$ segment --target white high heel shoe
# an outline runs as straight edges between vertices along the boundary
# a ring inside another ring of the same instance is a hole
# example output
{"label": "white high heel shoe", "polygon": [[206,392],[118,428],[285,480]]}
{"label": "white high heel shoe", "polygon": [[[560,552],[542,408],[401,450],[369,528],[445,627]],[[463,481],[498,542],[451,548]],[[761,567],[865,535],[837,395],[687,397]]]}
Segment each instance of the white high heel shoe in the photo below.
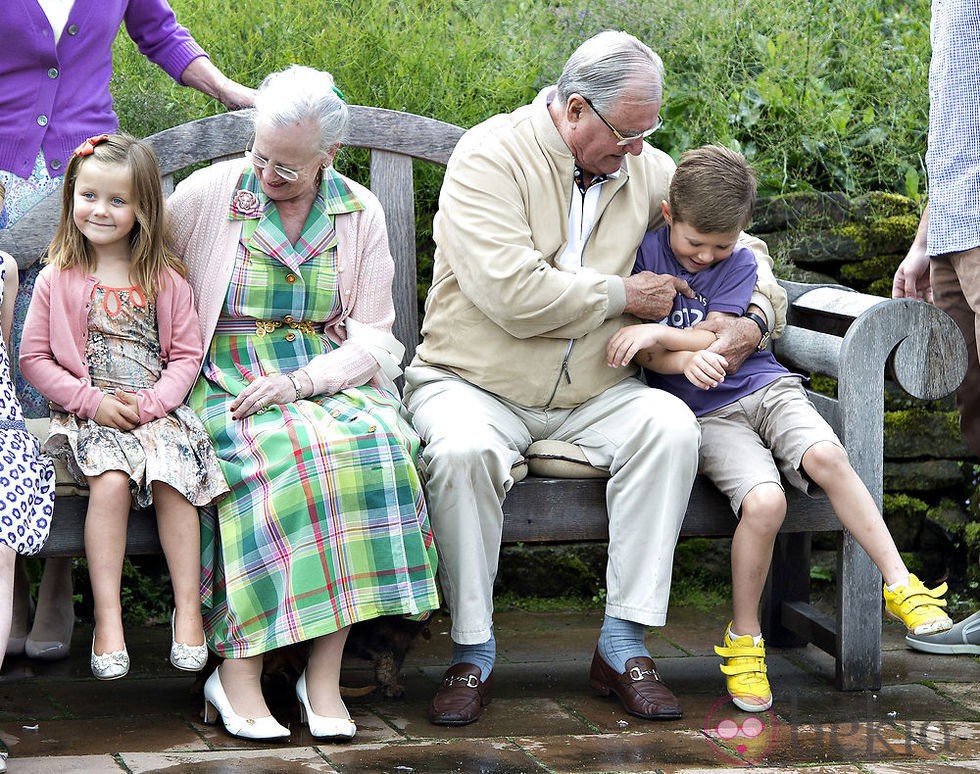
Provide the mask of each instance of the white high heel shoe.
{"label": "white high heel shoe", "polygon": [[283,726],[271,715],[260,718],[245,718],[239,715],[233,710],[220,682],[219,669],[215,669],[206,682],[204,688],[204,723],[210,725],[216,723],[219,714],[227,732],[235,737],[263,740],[284,738],[290,735],[290,730]]}
{"label": "white high heel shoe", "polygon": [[308,723],[311,736],[318,738],[330,738],[340,740],[352,740],[356,733],[356,725],[349,716],[345,718],[337,718],[321,716],[313,712],[308,698],[306,684],[306,672],[305,669],[296,683],[296,694],[300,704],[300,718],[302,723]]}

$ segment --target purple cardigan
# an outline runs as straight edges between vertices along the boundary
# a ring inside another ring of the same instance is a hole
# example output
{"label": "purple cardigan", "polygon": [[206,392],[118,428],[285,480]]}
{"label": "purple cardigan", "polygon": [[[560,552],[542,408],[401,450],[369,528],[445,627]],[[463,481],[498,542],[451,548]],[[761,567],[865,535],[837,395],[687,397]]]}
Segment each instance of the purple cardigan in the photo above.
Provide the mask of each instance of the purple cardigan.
{"label": "purple cardigan", "polygon": [[[89,299],[98,280],[86,274],[78,267],[63,271],[47,265],[38,275],[26,319],[20,350],[19,367],[24,376],[45,397],[81,419],[93,418],[105,394],[91,383],[85,355],[88,332]],[[184,401],[200,370],[203,358],[201,333],[190,284],[174,272],[168,269],[168,281],[162,284],[155,300],[163,370],[155,386],[137,392],[141,424],[165,416]]]}
{"label": "purple cardigan", "polygon": [[51,177],[62,175],[71,152],[88,136],[116,130],[118,124],[109,90],[112,67],[112,45],[122,21],[141,52],[179,82],[181,74],[191,61],[206,54],[184,27],[180,26],[166,0],[75,0],[57,48],[49,21],[36,0],[4,0],[0,65],[0,168],[25,179],[30,175],[39,149],[43,149]]}

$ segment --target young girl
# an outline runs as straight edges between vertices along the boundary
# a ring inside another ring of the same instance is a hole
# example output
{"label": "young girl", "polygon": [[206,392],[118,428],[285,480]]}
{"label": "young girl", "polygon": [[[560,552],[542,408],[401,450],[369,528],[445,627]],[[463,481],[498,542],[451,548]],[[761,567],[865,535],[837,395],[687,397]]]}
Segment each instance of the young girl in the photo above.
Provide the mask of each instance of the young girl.
{"label": "young girl", "polygon": [[155,504],[160,537],[172,580],[175,599],[170,660],[175,667],[190,671],[202,670],[207,657],[200,607],[200,530],[196,506],[207,504],[228,489],[201,421],[182,403],[199,370],[202,357],[201,333],[183,266],[169,251],[166,242],[164,201],[157,162],[148,144],[117,133],[90,138],[75,151],[66,169],[61,219],[44,268],[37,278],[26,320],[20,355],[21,372],[51,403],[52,423],[44,451],[63,459],[80,483],[87,481],[90,492],[85,527],[85,545],[94,600],[95,626],[90,666],[97,679],[122,678],[130,669],[121,616],[120,588],[131,494],[139,508]]}
{"label": "young girl", "polygon": [[[38,552],[47,539],[53,507],[54,487],[54,473],[51,461],[40,455],[39,444],[27,430],[15,393],[8,354],[15,296],[18,284],[17,266],[12,257],[0,251],[0,667],[5,653],[11,626],[15,558],[17,554],[30,555]],[[0,181],[0,209],[2,209],[5,190]],[[4,760],[0,756],[0,771],[6,770]]]}

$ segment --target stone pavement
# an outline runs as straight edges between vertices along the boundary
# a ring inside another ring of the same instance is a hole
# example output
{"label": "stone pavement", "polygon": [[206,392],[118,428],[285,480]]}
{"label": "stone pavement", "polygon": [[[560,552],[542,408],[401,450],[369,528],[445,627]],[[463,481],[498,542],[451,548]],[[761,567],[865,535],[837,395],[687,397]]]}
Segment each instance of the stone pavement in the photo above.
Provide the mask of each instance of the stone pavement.
{"label": "stone pavement", "polygon": [[[499,653],[495,698],[477,724],[453,729],[435,727],[425,720],[425,707],[444,669],[450,649],[447,618],[440,615],[431,623],[432,640],[420,642],[409,655],[402,673],[405,696],[396,700],[373,695],[348,700],[359,734],[350,745],[318,744],[299,723],[297,706],[284,683],[271,682],[267,691],[274,714],[294,732],[286,744],[246,743],[201,722],[202,699],[194,693],[194,678],[172,669],[167,662],[169,625],[129,632],[133,671],[123,680],[102,684],[87,671],[91,627],[77,627],[71,659],[50,665],[10,658],[0,679],[0,750],[6,745],[10,773],[106,774],[160,772],[213,774],[229,772],[400,774],[491,773],[500,774],[579,774],[729,770],[758,765],[758,771],[800,771],[840,774],[980,771],[980,658],[932,656],[905,650],[901,627],[885,621],[884,687],[878,692],[840,693],[833,688],[834,661],[813,647],[770,651],[768,662],[777,702],[771,712],[753,715],[737,711],[728,701],[712,648],[727,622],[727,610],[672,609],[667,628],[650,633],[647,641],[664,679],[682,700],[683,720],[651,723],[626,714],[614,699],[599,697],[589,688],[587,674],[602,613],[500,611],[496,618]],[[345,661],[344,685],[365,686],[373,681],[369,663],[352,658]]]}

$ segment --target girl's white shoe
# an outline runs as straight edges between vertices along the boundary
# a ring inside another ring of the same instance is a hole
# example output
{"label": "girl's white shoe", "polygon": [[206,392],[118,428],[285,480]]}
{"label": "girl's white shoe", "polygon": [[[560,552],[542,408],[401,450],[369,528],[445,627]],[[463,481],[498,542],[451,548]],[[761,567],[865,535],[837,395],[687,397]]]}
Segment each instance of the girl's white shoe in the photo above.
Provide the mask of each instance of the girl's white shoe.
{"label": "girl's white shoe", "polygon": [[233,710],[220,682],[219,669],[215,669],[206,682],[204,688],[204,724],[215,724],[219,714],[227,732],[235,737],[263,740],[284,738],[290,736],[290,731],[282,725],[271,715],[260,718],[245,718],[239,715]]}
{"label": "girl's white shoe", "polygon": [[114,680],[125,676],[130,668],[130,659],[126,647],[118,651],[112,651],[99,655],[95,654],[95,636],[93,632],[90,665],[91,671],[96,678],[102,680]]}
{"label": "girl's white shoe", "polygon": [[296,694],[300,704],[300,718],[302,723],[308,723],[311,736],[318,738],[330,738],[340,740],[350,740],[355,736],[356,726],[349,716],[345,718],[335,718],[318,715],[313,712],[308,698],[306,684],[306,673],[305,669],[296,683]]}
{"label": "girl's white shoe", "polygon": [[172,630],[172,640],[170,654],[170,663],[176,668],[183,671],[198,672],[204,668],[207,662],[208,652],[206,643],[201,645],[189,645],[177,642],[175,634],[175,610],[171,619]]}

